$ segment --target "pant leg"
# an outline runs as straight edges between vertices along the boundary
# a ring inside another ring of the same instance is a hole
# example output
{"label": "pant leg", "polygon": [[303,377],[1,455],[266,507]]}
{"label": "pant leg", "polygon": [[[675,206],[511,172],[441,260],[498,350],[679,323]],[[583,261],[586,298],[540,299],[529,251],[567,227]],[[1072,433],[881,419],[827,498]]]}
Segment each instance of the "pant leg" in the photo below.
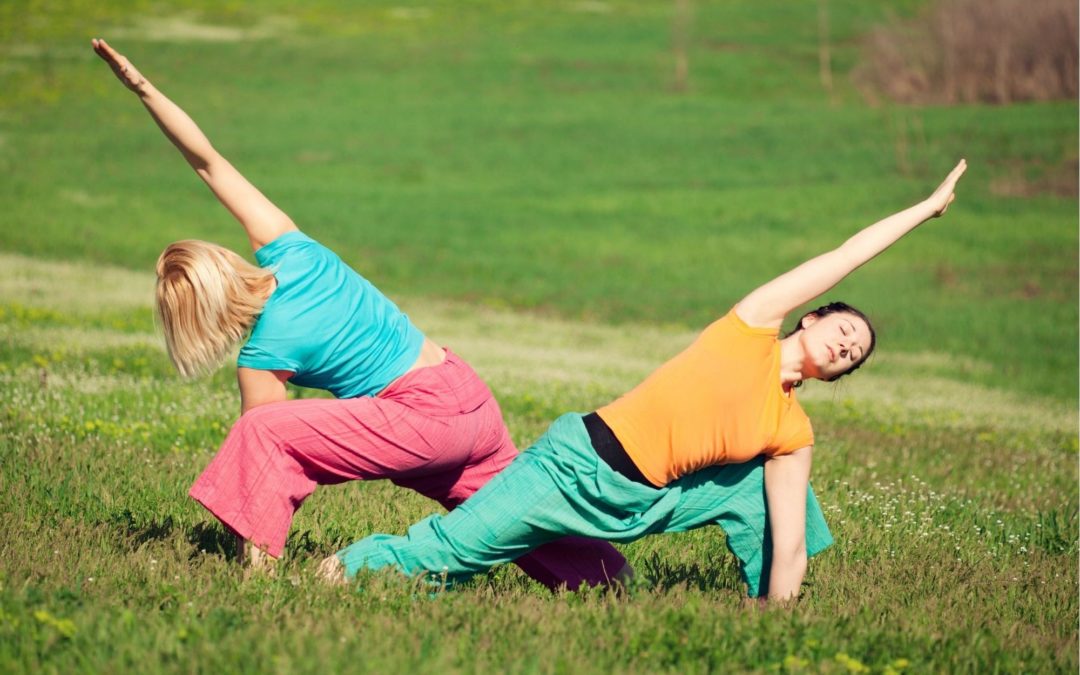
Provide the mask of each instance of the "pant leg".
{"label": "pant leg", "polygon": [[391,566],[408,575],[424,573],[445,574],[450,581],[464,580],[497,564],[511,561],[566,533],[552,515],[570,510],[558,486],[535,455],[525,452],[468,500],[445,516],[433,515],[412,526],[404,536],[372,535],[338,552],[348,576],[354,576],[361,568],[376,569]]}
{"label": "pant leg", "polygon": [[513,560],[546,543],[574,534],[594,539],[633,540],[655,527],[635,514],[636,495],[642,494],[651,500],[658,491],[623,480],[629,487],[596,482],[597,459],[579,415],[570,414],[559,418],[537,443],[481,488],[469,500],[445,516],[432,516],[411,527],[405,536],[373,535],[337,553],[350,577],[362,568],[377,569],[389,566],[407,574],[444,573],[452,580],[462,580],[502,562]]}
{"label": "pant leg", "polygon": [[[413,372],[380,397],[335,400],[313,399],[260,406],[248,412],[236,423],[216,457],[191,488],[190,494],[229,528],[275,556],[280,556],[295,512],[319,484],[387,478],[453,509],[512,461],[517,452],[506,429],[498,404],[475,371],[451,353],[444,365]],[[591,539],[578,538],[554,543],[518,563],[524,572],[549,588],[605,584],[625,566],[625,559],[611,544]]]}
{"label": "pant leg", "polygon": [[[728,534],[728,544],[739,558],[751,595],[768,586],[762,575],[767,554],[767,530],[762,459],[743,464],[713,467],[691,474],[662,489],[634,484],[602,463],[588,445],[588,438],[579,416],[569,415],[559,418],[544,437],[467,502],[446,517],[433,516],[413,526],[403,538],[376,534],[337,553],[351,576],[363,567],[374,569],[391,566],[407,574],[446,572],[451,580],[464,579],[562,534],[577,534],[628,542],[650,533],[683,531],[709,524],[720,524]],[[811,556],[832,543],[817,501],[810,493],[807,510],[807,546]]]}
{"label": "pant leg", "polygon": [[193,485],[189,494],[232,530],[275,556],[280,556],[295,512],[318,484],[333,484],[349,480],[398,479],[426,471],[436,475],[464,467],[478,440],[461,433],[461,428],[451,423],[451,418],[441,419],[417,411],[397,401],[368,397],[351,399],[311,399],[270,404],[252,409],[239,418],[214,459]]}
{"label": "pant leg", "polygon": [[[608,585],[626,566],[626,559],[614,546],[603,540],[569,536],[544,544],[513,561],[527,575],[552,590],[562,587],[577,589],[583,584],[590,586]],[[442,503],[449,510],[461,503],[507,467],[519,454],[504,424],[496,402],[492,399],[494,409],[488,412],[493,416],[488,425],[494,431],[490,454],[466,467],[457,483],[449,490],[447,500]]]}

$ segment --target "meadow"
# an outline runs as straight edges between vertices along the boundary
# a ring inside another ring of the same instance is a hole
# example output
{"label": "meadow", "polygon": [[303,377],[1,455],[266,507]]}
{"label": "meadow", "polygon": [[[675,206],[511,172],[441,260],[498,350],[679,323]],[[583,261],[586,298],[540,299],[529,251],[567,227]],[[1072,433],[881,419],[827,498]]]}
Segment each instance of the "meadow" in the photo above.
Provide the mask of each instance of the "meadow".
{"label": "meadow", "polygon": [[[1076,672],[1078,665],[1077,103],[947,107],[870,106],[844,75],[859,61],[858,39],[876,23],[917,12],[924,2],[830,2],[835,86],[826,93],[818,80],[816,9],[779,1],[694,4],[688,90],[678,92],[672,78],[671,3],[571,2],[290,4],[12,2],[0,6],[0,389],[0,669],[6,672],[196,671],[819,672]],[[301,509],[277,576],[245,578],[218,523],[185,495],[239,411],[232,368],[186,383],[173,373],[151,319],[152,263],[168,241],[196,236],[245,250],[243,234],[88,47],[94,36],[105,36],[197,120],[220,150],[299,223],[392,296],[428,334],[471,361],[500,398],[515,440],[524,448],[562,411],[592,409],[629,388],[758,283],[927,194],[961,155],[971,164],[954,207],[829,293],[868,310],[879,329],[879,352],[865,369],[835,385],[808,385],[800,395],[816,424],[814,484],[838,544],[812,561],[803,598],[793,609],[746,610],[733,559],[715,527],[622,546],[640,577],[626,598],[600,592],[550,594],[509,567],[435,597],[387,575],[363,578],[359,592],[316,584],[312,570],[323,556],[367,532],[398,532],[438,506],[384,483],[319,490]]]}

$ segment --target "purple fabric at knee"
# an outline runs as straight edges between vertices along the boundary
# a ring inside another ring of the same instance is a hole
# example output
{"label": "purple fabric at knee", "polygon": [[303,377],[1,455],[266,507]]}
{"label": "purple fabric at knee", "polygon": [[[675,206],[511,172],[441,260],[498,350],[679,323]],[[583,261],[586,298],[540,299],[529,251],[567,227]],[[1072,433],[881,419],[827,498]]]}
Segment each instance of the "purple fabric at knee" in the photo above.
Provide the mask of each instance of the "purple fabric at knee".
{"label": "purple fabric at knee", "polygon": [[554,589],[564,586],[570,590],[577,590],[583,583],[589,586],[608,585],[625,567],[626,559],[616,548],[606,541],[576,537],[566,537],[543,545],[513,562],[524,572],[549,588]]}

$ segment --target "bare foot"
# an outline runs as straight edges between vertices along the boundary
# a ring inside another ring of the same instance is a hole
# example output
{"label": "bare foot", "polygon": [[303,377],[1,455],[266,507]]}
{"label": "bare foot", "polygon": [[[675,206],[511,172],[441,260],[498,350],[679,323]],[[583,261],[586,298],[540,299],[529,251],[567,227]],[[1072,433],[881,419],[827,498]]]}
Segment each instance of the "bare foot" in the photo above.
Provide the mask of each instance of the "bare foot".
{"label": "bare foot", "polygon": [[236,539],[237,549],[237,559],[241,566],[245,568],[245,577],[256,575],[272,576],[276,572],[278,559],[254,545],[249,541],[237,535]]}
{"label": "bare foot", "polygon": [[335,555],[331,555],[323,560],[320,564],[315,575],[322,581],[330,585],[345,585],[347,581],[345,574],[345,569],[339,558]]}

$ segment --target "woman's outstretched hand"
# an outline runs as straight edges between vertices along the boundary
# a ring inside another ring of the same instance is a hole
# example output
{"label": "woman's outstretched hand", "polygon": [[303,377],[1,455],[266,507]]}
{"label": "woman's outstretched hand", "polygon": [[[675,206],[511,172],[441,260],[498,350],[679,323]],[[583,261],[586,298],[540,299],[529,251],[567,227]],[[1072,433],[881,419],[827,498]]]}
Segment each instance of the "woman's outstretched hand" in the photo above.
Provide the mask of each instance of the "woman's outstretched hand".
{"label": "woman's outstretched hand", "polygon": [[933,208],[933,217],[939,217],[944,214],[948,207],[955,199],[955,186],[966,170],[967,167],[966,160],[962,159],[960,161],[943,182],[925,202]]}
{"label": "woman's outstretched hand", "polygon": [[95,51],[111,68],[118,79],[130,90],[136,93],[141,93],[143,87],[147,82],[138,70],[133,66],[129,60],[110,46],[102,39],[92,39],[92,45]]}

